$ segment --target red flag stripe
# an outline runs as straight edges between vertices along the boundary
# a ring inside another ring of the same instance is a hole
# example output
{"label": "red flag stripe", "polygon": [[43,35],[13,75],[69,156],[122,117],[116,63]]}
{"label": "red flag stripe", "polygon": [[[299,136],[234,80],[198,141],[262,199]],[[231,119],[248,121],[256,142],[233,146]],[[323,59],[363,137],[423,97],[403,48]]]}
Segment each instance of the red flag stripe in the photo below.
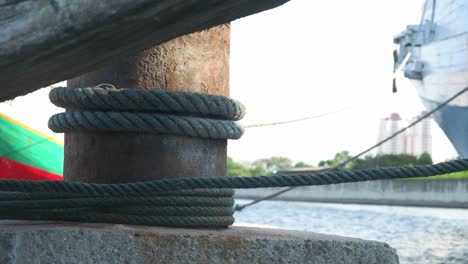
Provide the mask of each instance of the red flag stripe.
{"label": "red flag stripe", "polygon": [[4,157],[0,157],[0,179],[4,179],[27,180],[39,181],[48,180],[63,180],[63,177],[60,175],[52,173],[24,164],[8,159]]}

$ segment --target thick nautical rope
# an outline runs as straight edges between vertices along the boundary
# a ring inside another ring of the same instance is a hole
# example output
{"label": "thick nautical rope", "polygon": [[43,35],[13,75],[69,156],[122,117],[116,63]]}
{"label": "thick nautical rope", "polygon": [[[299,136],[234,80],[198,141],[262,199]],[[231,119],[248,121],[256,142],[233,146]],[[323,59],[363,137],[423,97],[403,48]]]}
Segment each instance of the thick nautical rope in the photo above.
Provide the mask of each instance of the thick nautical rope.
{"label": "thick nautical rope", "polygon": [[245,113],[245,109],[242,104],[232,99],[221,96],[195,93],[179,92],[165,92],[148,90],[101,88],[97,87],[94,88],[80,88],[76,89],[60,88],[53,89],[49,96],[52,102],[58,106],[67,108],[71,111],[54,115],[49,120],[49,128],[55,132],[92,131],[142,132],[216,139],[238,139],[243,135],[243,129],[235,121],[241,119]]}
{"label": "thick nautical rope", "polygon": [[[52,116],[49,121],[49,127],[57,132],[92,131],[114,131],[165,134],[216,139],[238,139],[243,133],[242,128],[234,122],[242,118],[245,113],[245,108],[241,103],[227,97],[214,95],[182,92],[164,92],[152,90],[122,89],[116,89],[112,86],[108,87],[78,88],[79,89],[57,88],[50,91],[49,98],[55,105],[67,108],[70,111]],[[84,216],[89,221],[110,221],[115,218],[122,222],[121,213],[130,221],[125,223],[163,225],[188,226],[226,226],[233,223],[233,192],[229,190],[222,190],[210,189],[189,193],[172,192],[136,198],[118,198],[118,204],[131,203],[131,207],[121,207],[116,211],[108,208],[102,209],[103,201],[110,202],[104,197],[90,203],[90,197],[77,197],[67,202],[74,205],[79,202],[78,206],[86,206],[86,213],[67,210],[69,216],[76,220],[82,220]],[[55,217],[58,213],[50,214],[46,216]],[[112,198],[111,203],[116,201]]]}
{"label": "thick nautical rope", "polygon": [[[233,188],[291,187],[295,186],[318,185],[385,179],[395,179],[417,177],[425,177],[468,170],[468,160],[458,160],[439,164],[409,167],[384,168],[337,172],[332,171],[315,174],[283,175],[248,177],[195,177],[121,184],[100,184],[54,181],[41,182],[4,180],[0,181],[0,219],[45,220],[150,225],[196,227],[218,227],[231,225],[234,221],[233,214]],[[219,97],[185,93],[166,93],[150,91],[134,91],[96,88],[74,89],[53,89],[49,98],[56,104],[74,111],[60,114],[51,118],[50,126],[58,131],[97,130],[138,131],[203,137],[215,135],[228,136],[219,132],[214,125],[204,126],[204,132],[188,133],[183,129],[173,129],[170,122],[178,124],[183,121],[163,121],[166,130],[155,129],[150,130],[138,125],[136,130],[131,127],[140,122],[157,122],[149,118],[156,116],[171,116],[220,121],[214,118],[226,118],[232,121],[241,118],[244,113],[243,107],[234,100]],[[151,116],[136,121],[143,114]],[[121,117],[116,117],[110,113],[119,113]],[[78,112],[81,110],[90,110],[96,112]],[[203,129],[194,127],[194,132]],[[107,112],[119,110],[124,112]],[[225,107],[221,104],[231,104]]]}
{"label": "thick nautical rope", "polygon": [[5,180],[0,181],[0,218],[5,219],[48,220],[150,225],[197,227],[212,227],[227,226],[233,223],[232,191],[221,189],[240,188],[255,188],[323,185],[386,179],[397,179],[432,176],[468,170],[468,159],[440,163],[433,165],[424,165],[409,167],[380,168],[349,171],[326,172],[315,174],[284,175],[246,177],[207,177],[174,179],[121,184],[98,184],[55,181],[45,181],[41,182]]}
{"label": "thick nautical rope", "polygon": [[119,89],[111,88],[94,87],[92,88],[78,88],[74,89],[64,88],[56,88],[51,90],[49,96],[52,103],[60,107],[74,109],[117,111],[142,111],[187,114],[201,114],[205,116],[210,116],[228,119],[229,120],[241,120],[245,114],[245,107],[239,102],[230,98],[222,96],[196,93],[180,92],[166,92],[154,90],[128,89]]}

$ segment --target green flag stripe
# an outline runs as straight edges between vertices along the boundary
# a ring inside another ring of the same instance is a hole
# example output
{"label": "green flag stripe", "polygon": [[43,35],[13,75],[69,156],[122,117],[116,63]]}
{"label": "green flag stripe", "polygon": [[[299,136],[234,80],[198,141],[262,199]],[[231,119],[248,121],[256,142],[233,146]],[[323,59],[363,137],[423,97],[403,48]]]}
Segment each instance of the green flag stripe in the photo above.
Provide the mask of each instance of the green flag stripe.
{"label": "green flag stripe", "polygon": [[9,159],[53,173],[61,175],[63,174],[63,146],[53,139],[38,132],[4,115],[0,114],[0,157],[4,157]]}

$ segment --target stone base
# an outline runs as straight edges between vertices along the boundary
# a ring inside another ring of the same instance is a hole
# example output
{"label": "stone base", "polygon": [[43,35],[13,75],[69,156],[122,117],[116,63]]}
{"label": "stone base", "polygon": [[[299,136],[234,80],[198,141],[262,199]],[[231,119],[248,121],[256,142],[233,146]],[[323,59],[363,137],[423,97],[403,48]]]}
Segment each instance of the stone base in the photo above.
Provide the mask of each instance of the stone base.
{"label": "stone base", "polygon": [[191,229],[119,225],[16,221],[0,221],[0,264],[43,263],[183,263],[293,263],[336,264],[347,263],[372,264],[399,263],[395,250],[385,243],[349,238],[294,231],[237,226],[226,229]]}

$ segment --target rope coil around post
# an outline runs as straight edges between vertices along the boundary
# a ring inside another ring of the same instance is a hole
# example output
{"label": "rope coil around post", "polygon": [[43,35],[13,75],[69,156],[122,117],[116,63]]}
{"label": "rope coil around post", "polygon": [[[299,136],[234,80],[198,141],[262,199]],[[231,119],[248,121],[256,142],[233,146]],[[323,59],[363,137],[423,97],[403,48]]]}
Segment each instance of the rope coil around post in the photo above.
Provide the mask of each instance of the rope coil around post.
{"label": "rope coil around post", "polygon": [[113,111],[128,111],[176,113],[193,114],[198,114],[238,121],[245,115],[245,107],[239,102],[233,99],[223,96],[206,94],[183,92],[179,91],[173,92],[165,92],[154,90],[128,89],[122,89],[96,87],[92,88],[77,88],[73,89],[65,88],[55,88],[50,91],[49,98],[54,105],[65,108],[88,110]]}
{"label": "rope coil around post", "polygon": [[[152,90],[122,89],[116,89],[112,86],[106,85],[106,87],[82,88],[75,89],[63,88],[58,88],[51,90],[49,97],[52,103],[58,106],[64,107],[72,111],[54,115],[49,120],[49,127],[56,132],[95,131],[113,131],[164,134],[213,139],[239,139],[243,133],[243,129],[235,122],[245,116],[245,107],[239,102],[227,97],[214,95],[182,92],[164,92]],[[88,197],[75,197],[73,202],[67,201],[67,207],[72,206],[89,208],[84,215],[91,218],[85,221],[115,221],[122,222],[122,214],[132,223],[159,225],[184,226],[226,226],[233,223],[233,190],[204,190],[162,193],[157,193],[147,196],[127,197],[128,193],[121,195],[127,198],[115,197],[100,197],[95,202]],[[116,202],[124,206],[114,210],[110,204]],[[70,214],[66,217],[79,217],[80,222],[84,216],[77,214]],[[49,215],[57,218],[57,214]]]}
{"label": "rope coil around post", "polygon": [[[315,174],[261,176],[253,177],[206,177],[182,178],[121,184],[100,184],[54,181],[35,182],[29,181],[0,180],[0,219],[21,220],[45,220],[169,226],[190,227],[223,227],[233,224],[233,192],[230,188],[255,188],[321,185],[384,179],[395,179],[432,176],[461,171],[468,170],[468,160],[457,160],[438,164],[409,167],[384,168],[349,171],[332,171]],[[166,100],[164,95],[150,91],[139,91],[134,98],[133,91],[97,88],[73,89],[58,88],[51,91],[51,100],[58,105],[66,107],[74,111],[60,114],[51,118],[49,125],[56,131],[96,130],[113,131],[139,131],[132,126],[139,123],[135,119],[140,115],[161,116],[166,115],[186,118],[231,122],[243,116],[244,108],[235,100],[204,95],[180,93],[168,93],[169,101],[194,100],[190,108],[179,108],[178,104],[148,102],[139,109],[137,103],[130,103],[137,100],[148,100],[144,94],[157,94],[158,100]],[[205,129],[205,135],[200,132],[192,134],[182,130],[176,131],[169,124],[165,124],[166,130],[154,129],[143,130],[143,132],[176,134],[181,131],[186,136],[210,137],[221,134],[214,126],[204,126],[193,129]],[[120,113],[126,120],[121,120],[108,113]],[[220,107],[220,102],[233,105],[229,107]],[[93,113],[93,121],[84,113]],[[183,121],[175,121],[176,127]],[[227,117],[227,121],[218,119]],[[81,108],[86,112],[79,112]]]}
{"label": "rope coil around post", "polygon": [[74,111],[53,115],[49,120],[49,127],[53,132],[95,131],[141,132],[218,139],[239,139],[243,133],[242,127],[235,122],[243,117],[245,113],[245,107],[240,103],[232,99],[221,96],[195,93],[150,91],[130,89],[97,88],[80,88],[76,89],[58,88],[51,90],[49,97],[52,103],[58,106],[67,108]]}

